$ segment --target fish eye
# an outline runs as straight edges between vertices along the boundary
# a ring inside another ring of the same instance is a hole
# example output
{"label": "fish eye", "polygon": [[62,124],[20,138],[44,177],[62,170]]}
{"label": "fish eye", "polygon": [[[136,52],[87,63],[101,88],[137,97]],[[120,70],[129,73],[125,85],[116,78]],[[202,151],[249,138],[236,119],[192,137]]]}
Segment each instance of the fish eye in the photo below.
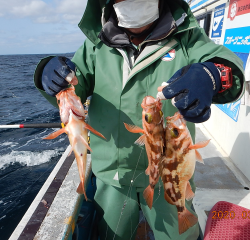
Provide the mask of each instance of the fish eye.
{"label": "fish eye", "polygon": [[145,116],[145,120],[147,123],[151,123],[152,121],[152,115],[150,113],[146,113]]}
{"label": "fish eye", "polygon": [[173,131],[177,138],[179,136],[179,132],[177,128],[174,128]]}
{"label": "fish eye", "polygon": [[177,138],[179,136],[179,132],[177,128],[173,128],[171,131],[171,135],[172,137]]}

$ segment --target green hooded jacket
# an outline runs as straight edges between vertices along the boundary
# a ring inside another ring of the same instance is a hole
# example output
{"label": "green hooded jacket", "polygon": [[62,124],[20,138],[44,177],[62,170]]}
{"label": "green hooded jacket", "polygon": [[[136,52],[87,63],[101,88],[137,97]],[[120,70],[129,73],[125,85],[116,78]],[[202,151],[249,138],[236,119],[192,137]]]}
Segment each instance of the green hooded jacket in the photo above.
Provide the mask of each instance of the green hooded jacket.
{"label": "green hooded jacket", "polygon": [[[214,44],[199,26],[189,7],[186,2],[181,0],[167,1],[168,15],[172,19],[168,31],[164,34],[155,38],[150,38],[140,45],[141,51],[134,64],[129,61],[127,47],[114,47],[111,43],[108,47],[98,37],[99,33],[104,30],[112,11],[112,2],[106,4],[104,0],[89,0],[86,9],[79,26],[87,38],[83,45],[77,50],[72,60],[77,68],[76,73],[79,83],[76,87],[76,92],[84,104],[87,97],[92,95],[89,111],[89,122],[91,126],[105,136],[105,140],[91,133],[92,163],[92,168],[95,175],[105,183],[115,186],[130,185],[132,178],[134,187],[143,190],[150,182],[144,172],[148,164],[147,155],[144,147],[133,144],[140,135],[131,133],[126,130],[123,123],[133,124],[142,127],[142,113],[141,102],[146,95],[156,96],[158,87],[165,81],[171,78],[175,72],[185,66],[193,63],[209,61],[223,64],[232,68],[233,76],[233,87],[215,96],[212,102],[222,104],[235,101],[241,97],[244,89],[244,79],[242,62],[238,57],[224,46]],[[44,97],[55,106],[57,106],[56,99],[46,94],[41,86],[41,76],[43,68],[52,57],[48,57],[40,62],[35,73],[35,84]],[[163,102],[163,110],[164,116],[171,116],[178,110],[172,105],[170,99]],[[187,124],[193,139],[195,135],[195,126],[192,122]],[[165,62],[163,57],[170,51],[175,54]],[[112,36],[110,42],[114,40],[116,36]]]}

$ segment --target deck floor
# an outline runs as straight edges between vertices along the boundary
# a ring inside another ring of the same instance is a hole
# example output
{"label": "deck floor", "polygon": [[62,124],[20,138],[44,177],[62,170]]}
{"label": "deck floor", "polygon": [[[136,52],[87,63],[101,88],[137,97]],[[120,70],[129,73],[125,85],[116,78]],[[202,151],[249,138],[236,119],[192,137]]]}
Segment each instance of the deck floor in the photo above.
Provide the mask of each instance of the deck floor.
{"label": "deck floor", "polygon": [[233,203],[246,208],[250,209],[250,182],[234,164],[230,158],[225,153],[218,144],[207,131],[202,124],[198,124],[196,128],[196,142],[202,141],[208,139],[212,139],[208,146],[202,149],[198,149],[204,160],[204,165],[199,163],[196,164],[195,177],[195,183],[197,187],[193,204],[195,210],[198,215],[200,227],[203,235],[204,234],[207,217],[212,207],[219,201],[225,201]]}
{"label": "deck floor", "polygon": [[[250,183],[246,178],[227,156],[220,147],[201,124],[197,124],[196,131],[196,142],[205,141],[203,140],[211,139],[211,140],[207,147],[198,150],[204,160],[204,164],[200,163],[196,163],[195,176],[196,192],[193,201],[193,207],[198,215],[201,232],[201,239],[203,239],[207,217],[212,207],[219,201],[227,201],[249,209],[250,209],[250,191],[246,189],[250,187]],[[154,240],[154,236],[144,217],[140,224],[139,223],[136,239],[141,239]],[[145,228],[148,234],[145,239]]]}

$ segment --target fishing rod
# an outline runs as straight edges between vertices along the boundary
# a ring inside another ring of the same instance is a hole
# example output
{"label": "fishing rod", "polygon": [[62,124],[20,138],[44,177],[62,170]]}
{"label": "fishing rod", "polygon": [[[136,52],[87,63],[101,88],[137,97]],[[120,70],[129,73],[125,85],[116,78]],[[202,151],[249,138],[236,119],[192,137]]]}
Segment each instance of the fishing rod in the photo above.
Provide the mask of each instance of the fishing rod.
{"label": "fishing rod", "polygon": [[35,123],[33,124],[22,124],[6,125],[0,125],[0,129],[3,128],[60,128],[64,127],[63,123]]}

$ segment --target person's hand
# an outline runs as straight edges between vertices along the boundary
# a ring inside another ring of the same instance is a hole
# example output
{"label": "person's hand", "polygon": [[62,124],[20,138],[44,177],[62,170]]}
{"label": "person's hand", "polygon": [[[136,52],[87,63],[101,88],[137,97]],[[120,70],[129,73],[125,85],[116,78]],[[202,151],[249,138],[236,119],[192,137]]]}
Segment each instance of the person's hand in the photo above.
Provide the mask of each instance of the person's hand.
{"label": "person's hand", "polygon": [[180,112],[183,116],[185,120],[192,122],[197,123],[203,122],[209,119],[211,112],[210,106],[211,106],[213,96],[218,93],[221,89],[221,79],[219,71],[213,63],[209,62],[205,62],[203,63],[197,63],[186,66],[176,72],[168,81],[163,83],[161,87],[158,88],[158,92],[157,97],[161,99],[172,99],[172,104],[177,107]]}
{"label": "person's hand", "polygon": [[[44,68],[42,75],[42,85],[46,93],[52,96],[54,96],[62,90],[66,88],[70,82],[74,85],[78,84],[75,81],[78,81],[77,80],[75,76],[75,64],[69,59],[65,57],[54,57],[48,62]],[[74,84],[72,81],[74,79]]]}

